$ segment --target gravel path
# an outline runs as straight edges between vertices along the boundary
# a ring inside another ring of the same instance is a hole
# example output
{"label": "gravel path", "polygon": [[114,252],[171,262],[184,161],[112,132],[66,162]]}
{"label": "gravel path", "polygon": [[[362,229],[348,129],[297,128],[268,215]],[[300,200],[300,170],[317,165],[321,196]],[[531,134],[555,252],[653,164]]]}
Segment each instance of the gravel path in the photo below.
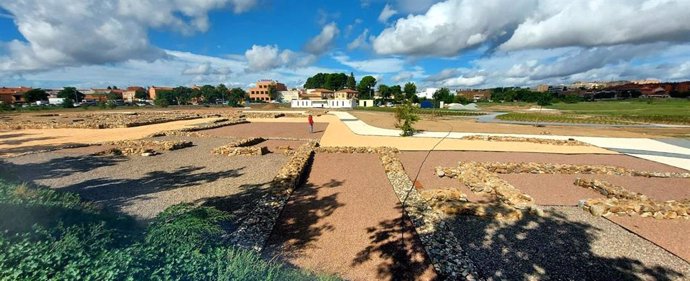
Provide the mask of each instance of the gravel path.
{"label": "gravel path", "polygon": [[58,189],[78,193],[84,198],[133,216],[143,221],[147,221],[170,205],[185,202],[201,203],[210,200],[214,201],[224,197],[226,208],[230,201],[234,206],[228,211],[241,211],[242,204],[252,201],[263,193],[262,187],[273,179],[278,169],[287,158],[280,154],[246,157],[230,157],[211,154],[211,149],[229,143],[231,139],[213,138],[165,137],[156,139],[180,139],[191,140],[196,146],[189,148],[165,152],[160,155],[149,157],[135,156],[131,157],[99,156],[90,156],[84,153],[84,149],[79,149],[29,155],[6,160],[1,166],[15,172],[21,179]]}
{"label": "gravel path", "polygon": [[689,262],[690,262],[690,242],[688,242],[688,234],[690,234],[690,221],[684,220],[663,220],[649,219],[636,216],[631,217],[625,216],[609,216],[608,219],[625,228],[643,237],[675,254]]}
{"label": "gravel path", "polygon": [[687,280],[690,276],[690,264],[678,258],[603,218],[592,216],[575,207],[549,207],[545,209],[547,216],[543,218],[528,216],[515,224],[501,225],[492,221],[469,216],[460,216],[451,223],[453,229],[469,256],[474,261],[482,276],[505,280],[530,280],[543,279],[566,280]]}
{"label": "gravel path", "polygon": [[307,183],[296,190],[283,211],[269,240],[266,255],[271,256],[276,255],[297,266],[320,272],[337,274],[348,280],[428,280],[434,277],[433,267],[429,263],[408,219],[402,220],[399,202],[386,177],[377,155],[363,154],[320,154],[316,155]]}
{"label": "gravel path", "polygon": [[278,137],[289,138],[310,139],[314,138],[320,139],[329,123],[320,123],[318,122],[314,124],[314,133],[309,133],[309,127],[305,119],[304,123],[270,122],[255,122],[208,130],[203,132],[210,135],[219,136],[248,137]]}

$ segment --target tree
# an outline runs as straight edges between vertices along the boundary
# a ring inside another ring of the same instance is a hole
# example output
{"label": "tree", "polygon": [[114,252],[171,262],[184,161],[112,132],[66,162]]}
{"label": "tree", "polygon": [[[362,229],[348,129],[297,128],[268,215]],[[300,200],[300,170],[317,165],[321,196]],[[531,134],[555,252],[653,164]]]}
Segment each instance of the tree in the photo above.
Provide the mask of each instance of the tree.
{"label": "tree", "polygon": [[403,90],[405,94],[405,98],[408,99],[412,99],[416,94],[417,88],[415,84],[411,82],[409,82],[405,84]]}
{"label": "tree", "polygon": [[459,95],[455,95],[454,100],[455,103],[460,103],[464,105],[467,104],[469,104],[471,101],[464,96],[457,94]]}
{"label": "tree", "polygon": [[225,102],[227,98],[229,90],[228,89],[225,85],[221,83],[216,87],[216,91],[217,91],[219,97]]}
{"label": "tree", "polygon": [[552,101],[552,99],[551,95],[547,94],[543,94],[538,98],[537,103],[538,105],[544,107],[542,106],[546,106],[551,105]]}
{"label": "tree", "polygon": [[349,79],[347,75],[343,73],[320,73],[308,78],[304,85],[304,88],[311,89],[319,88],[323,88],[333,90],[338,90],[342,89],[346,87]]}
{"label": "tree", "polygon": [[80,92],[74,87],[64,87],[63,90],[59,91],[57,95],[58,98],[69,99],[73,100],[75,102],[80,101],[84,99],[84,95]]}
{"label": "tree", "polygon": [[35,101],[47,100],[48,96],[47,92],[39,88],[35,89],[32,89],[28,91],[23,94],[24,100],[30,103],[37,102]]}
{"label": "tree", "polygon": [[448,103],[452,103],[453,101],[453,97],[450,93],[449,89],[447,88],[442,88],[438,90],[432,95],[432,98],[437,102],[444,101],[442,102]]}
{"label": "tree", "polygon": [[390,87],[384,84],[380,84],[378,90],[379,94],[384,100],[389,99],[392,93]]}
{"label": "tree", "polygon": [[348,89],[355,90],[356,88],[356,81],[354,76],[352,72],[351,72],[350,76],[349,76],[347,81],[346,86]]}
{"label": "tree", "polygon": [[186,87],[181,86],[173,89],[173,95],[177,105],[188,104],[191,99],[192,91],[191,89]]}
{"label": "tree", "polygon": [[377,82],[375,78],[371,76],[364,76],[360,81],[357,87],[357,91],[358,91],[360,96],[364,99],[371,99],[373,94],[372,92]]}
{"label": "tree", "polygon": [[141,89],[137,89],[139,90],[136,90],[135,95],[134,97],[139,100],[145,100],[149,98],[148,95],[148,94],[145,90]]}
{"label": "tree", "polygon": [[411,104],[410,100],[406,100],[404,103],[396,107],[395,110],[396,127],[402,130],[401,136],[412,136],[416,130],[411,126],[420,119],[417,113],[417,108]]}
{"label": "tree", "polygon": [[106,96],[107,100],[111,101],[121,99],[121,96],[117,95],[116,93],[110,92],[106,94]]}
{"label": "tree", "polygon": [[400,102],[401,101],[405,98],[404,96],[400,85],[395,85],[390,87],[391,95],[394,97],[396,101]]}
{"label": "tree", "polygon": [[74,106],[74,102],[71,100],[73,99],[65,98],[63,99],[63,103],[60,105],[64,108],[73,108]]}
{"label": "tree", "polygon": [[282,103],[282,99],[279,92],[275,87],[276,86],[271,85],[270,87],[269,85],[269,91],[268,89],[270,99],[280,103],[281,101]]}
{"label": "tree", "polygon": [[243,89],[239,88],[234,88],[230,90],[229,100],[228,101],[230,106],[237,106],[246,98],[247,94]]}
{"label": "tree", "polygon": [[200,88],[201,95],[206,103],[213,102],[214,102],[217,97],[217,92],[215,87],[211,85],[205,85]]}

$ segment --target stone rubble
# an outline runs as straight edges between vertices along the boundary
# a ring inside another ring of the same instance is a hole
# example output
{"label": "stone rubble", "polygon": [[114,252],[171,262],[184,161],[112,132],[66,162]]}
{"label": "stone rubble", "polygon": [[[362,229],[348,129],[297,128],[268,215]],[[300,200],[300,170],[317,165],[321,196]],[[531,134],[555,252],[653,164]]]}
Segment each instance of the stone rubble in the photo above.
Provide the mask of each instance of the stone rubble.
{"label": "stone rubble", "polygon": [[690,199],[686,199],[679,201],[671,200],[662,202],[653,200],[642,194],[630,191],[623,187],[614,185],[606,181],[594,179],[586,179],[578,178],[574,183],[575,185],[592,189],[607,197],[582,200],[579,206],[596,216],[608,216],[614,214],[619,216],[636,214],[642,217],[652,217],[656,219],[690,219]]}
{"label": "stone rubble", "polygon": [[268,149],[264,146],[260,147],[253,147],[251,146],[265,141],[265,139],[258,137],[253,137],[249,138],[240,139],[227,145],[226,145],[213,149],[212,153],[217,155],[238,156],[236,155],[245,156],[259,156],[268,153]]}
{"label": "stone rubble", "polygon": [[307,166],[310,162],[314,153],[314,148],[319,144],[315,141],[310,141],[297,148],[294,153],[280,169],[275,177],[270,184],[268,191],[256,204],[256,206],[247,218],[245,218],[238,228],[231,236],[230,241],[233,245],[261,252],[277,220],[280,213],[293,191],[301,181]]}
{"label": "stone rubble", "polygon": [[208,135],[202,133],[198,133],[198,131],[207,130],[240,124],[250,123],[243,119],[234,119],[230,120],[226,119],[220,119],[213,122],[201,124],[176,130],[170,130],[158,132],[148,136],[150,138],[154,137],[171,136],[201,137],[208,137]]}
{"label": "stone rubble", "polygon": [[43,119],[37,118],[21,120],[9,120],[0,122],[0,129],[18,130],[21,129],[42,129],[65,128],[99,129],[116,128],[124,128],[142,126],[177,121],[196,119],[203,118],[200,115],[191,113],[163,112],[122,112],[114,113],[100,112],[98,113],[89,113],[41,115],[35,115],[38,117],[54,117],[50,119]]}
{"label": "stone rubble", "polygon": [[108,155],[108,154],[129,156],[136,155],[140,155],[147,153],[154,155],[161,151],[171,151],[193,146],[192,141],[166,141],[144,140],[124,140],[120,141],[116,141],[104,143],[106,145],[112,145],[116,147],[93,154],[96,155]]}
{"label": "stone rubble", "polygon": [[[617,166],[599,165],[554,164],[550,163],[522,162],[517,163],[509,162],[482,162],[477,164],[493,173],[504,174],[597,174],[608,175],[631,176],[643,177],[666,178],[690,178],[690,173],[666,172],[640,171]],[[437,175],[449,177],[453,178],[458,176],[457,168],[437,167],[436,170]]]}
{"label": "stone rubble", "polygon": [[500,136],[478,135],[473,135],[471,136],[467,136],[460,138],[463,140],[480,140],[485,141],[508,142],[528,142],[533,143],[553,145],[576,146],[592,146],[586,143],[575,140],[559,140],[553,139],[531,138],[518,137]]}

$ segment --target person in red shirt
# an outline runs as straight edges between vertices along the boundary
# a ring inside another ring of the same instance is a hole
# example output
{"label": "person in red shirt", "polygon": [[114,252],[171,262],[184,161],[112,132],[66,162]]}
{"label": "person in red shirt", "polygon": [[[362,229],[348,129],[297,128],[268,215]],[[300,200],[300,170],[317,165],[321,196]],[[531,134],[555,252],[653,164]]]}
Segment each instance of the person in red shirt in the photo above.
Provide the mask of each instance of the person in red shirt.
{"label": "person in red shirt", "polygon": [[314,131],[313,132],[313,127],[314,123],[312,115],[310,115],[312,114],[308,115],[308,121],[310,128],[310,132],[313,133]]}

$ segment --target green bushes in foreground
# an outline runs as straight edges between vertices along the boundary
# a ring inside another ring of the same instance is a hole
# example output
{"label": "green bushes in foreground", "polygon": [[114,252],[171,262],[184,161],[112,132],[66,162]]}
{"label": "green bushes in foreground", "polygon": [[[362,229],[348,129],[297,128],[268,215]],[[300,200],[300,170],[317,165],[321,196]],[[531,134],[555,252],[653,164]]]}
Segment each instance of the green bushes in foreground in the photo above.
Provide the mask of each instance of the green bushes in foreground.
{"label": "green bushes in foreground", "polygon": [[[105,212],[81,201],[77,195],[46,189],[13,184],[0,179],[0,280],[314,280],[331,278],[316,276],[275,263],[264,261],[255,253],[228,247],[221,237],[226,233],[220,224],[230,218],[229,214],[210,207],[196,207],[189,204],[175,205],[165,210],[145,229],[140,228],[133,220]],[[19,217],[26,221],[35,222],[31,227],[13,225],[18,221],[10,217]],[[50,220],[38,219],[46,215]]]}

